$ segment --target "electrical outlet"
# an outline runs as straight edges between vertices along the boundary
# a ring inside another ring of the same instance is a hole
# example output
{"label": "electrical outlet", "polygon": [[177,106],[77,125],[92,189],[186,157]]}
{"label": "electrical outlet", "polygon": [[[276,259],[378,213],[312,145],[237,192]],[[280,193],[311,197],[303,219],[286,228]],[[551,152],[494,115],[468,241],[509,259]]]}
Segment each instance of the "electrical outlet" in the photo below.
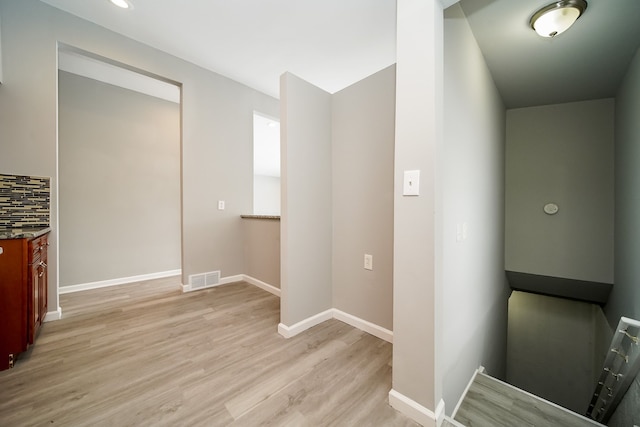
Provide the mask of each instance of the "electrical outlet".
{"label": "electrical outlet", "polygon": [[218,203],[218,210],[224,210],[225,208],[225,201],[221,200],[219,200]]}
{"label": "electrical outlet", "polygon": [[368,254],[365,254],[364,257],[364,269],[369,270],[373,270],[373,259],[372,255]]}

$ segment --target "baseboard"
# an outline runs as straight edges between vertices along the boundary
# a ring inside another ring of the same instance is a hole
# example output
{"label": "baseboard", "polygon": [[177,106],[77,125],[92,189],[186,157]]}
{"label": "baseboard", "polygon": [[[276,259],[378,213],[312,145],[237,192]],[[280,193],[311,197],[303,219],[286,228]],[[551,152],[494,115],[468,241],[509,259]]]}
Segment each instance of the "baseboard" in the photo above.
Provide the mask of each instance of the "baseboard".
{"label": "baseboard", "polygon": [[82,291],[126,284],[175,276],[181,275],[182,271],[181,269],[167,271],[133,276],[107,280],[67,286],[62,286],[58,288],[58,294],[64,294]]}
{"label": "baseboard", "polygon": [[244,274],[240,274],[238,275],[228,276],[220,279],[218,283],[194,289],[188,284],[181,285],[183,292],[188,292],[195,291],[212,288],[218,286],[233,283],[244,281],[255,286],[260,288],[276,296],[280,297],[280,289],[267,283],[248,275]]}
{"label": "baseboard", "polygon": [[47,312],[43,320],[43,322],[47,322],[54,321],[58,320],[62,318],[62,311],[61,307],[58,307],[56,311],[51,311]]}
{"label": "baseboard", "polygon": [[329,309],[322,312],[301,321],[291,326],[288,326],[282,323],[278,324],[278,331],[282,336],[286,338],[290,338],[314,326],[333,318],[333,309]]}
{"label": "baseboard", "polygon": [[333,318],[341,321],[390,343],[393,343],[393,332],[370,322],[357,317],[350,314],[334,308],[333,311]]}
{"label": "baseboard", "polygon": [[393,389],[389,393],[389,404],[395,409],[423,426],[430,427],[440,427],[444,420],[444,402],[441,398],[434,412],[430,410],[404,395]]}
{"label": "baseboard", "polygon": [[466,426],[451,417],[445,416],[444,419],[451,425],[455,427],[466,427]]}
{"label": "baseboard", "polygon": [[222,277],[217,285],[222,285],[243,281],[245,277],[245,275],[244,274],[241,274],[237,275],[230,276],[224,277]]}
{"label": "baseboard", "polygon": [[248,275],[243,275],[244,281],[245,281],[266,291],[276,296],[280,297],[281,293],[280,289],[274,286],[260,280],[252,277]]}
{"label": "baseboard", "polygon": [[367,321],[337,309],[333,308],[324,311],[301,321],[289,327],[281,322],[278,326],[278,332],[286,338],[290,338],[304,331],[325,321],[332,319],[339,320],[365,332],[391,343],[393,342],[393,332]]}
{"label": "baseboard", "polygon": [[456,416],[459,409],[471,386],[475,380],[477,375],[480,373],[484,373],[485,369],[483,366],[479,366],[479,368],[475,370],[472,376],[463,392],[456,405],[452,413],[451,417],[453,418]]}

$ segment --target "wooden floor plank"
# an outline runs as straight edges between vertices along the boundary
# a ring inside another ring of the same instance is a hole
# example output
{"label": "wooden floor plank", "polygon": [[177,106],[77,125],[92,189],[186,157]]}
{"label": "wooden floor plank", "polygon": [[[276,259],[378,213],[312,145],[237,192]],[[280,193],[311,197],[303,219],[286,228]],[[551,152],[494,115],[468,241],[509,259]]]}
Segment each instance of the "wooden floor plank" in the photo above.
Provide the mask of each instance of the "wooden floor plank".
{"label": "wooden floor plank", "polygon": [[169,278],[61,295],[63,319],[43,325],[35,345],[19,358],[14,368],[0,373],[0,426],[244,426],[269,425],[276,426],[369,425],[414,426],[418,425],[389,407],[387,398],[391,383],[391,345],[334,319],[325,322],[293,338],[285,339],[276,332],[279,319],[279,298],[246,283],[231,284],[191,293],[182,294],[177,278]]}
{"label": "wooden floor plank", "polygon": [[485,374],[479,373],[474,380],[454,419],[469,427],[510,427],[514,426],[533,427],[560,426],[569,427],[594,427],[598,424],[581,416],[526,393]]}

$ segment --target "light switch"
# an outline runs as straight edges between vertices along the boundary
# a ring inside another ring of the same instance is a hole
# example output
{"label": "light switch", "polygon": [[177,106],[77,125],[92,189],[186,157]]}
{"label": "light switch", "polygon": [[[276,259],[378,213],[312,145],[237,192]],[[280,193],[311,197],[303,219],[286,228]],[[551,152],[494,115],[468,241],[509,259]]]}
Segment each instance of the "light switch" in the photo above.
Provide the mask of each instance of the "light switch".
{"label": "light switch", "polygon": [[373,270],[373,259],[372,255],[368,254],[365,254],[364,257],[364,269],[369,270]]}
{"label": "light switch", "polygon": [[419,190],[420,170],[404,170],[404,175],[403,196],[419,196]]}

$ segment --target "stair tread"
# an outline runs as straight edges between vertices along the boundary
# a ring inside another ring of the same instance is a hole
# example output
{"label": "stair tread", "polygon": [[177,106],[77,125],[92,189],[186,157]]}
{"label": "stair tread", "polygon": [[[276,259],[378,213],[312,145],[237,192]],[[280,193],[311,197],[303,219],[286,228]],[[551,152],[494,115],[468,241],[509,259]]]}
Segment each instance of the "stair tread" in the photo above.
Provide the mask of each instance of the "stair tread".
{"label": "stair tread", "polygon": [[475,378],[458,410],[454,419],[468,427],[531,426],[565,426],[569,427],[596,426],[600,424],[531,395],[480,372]]}

